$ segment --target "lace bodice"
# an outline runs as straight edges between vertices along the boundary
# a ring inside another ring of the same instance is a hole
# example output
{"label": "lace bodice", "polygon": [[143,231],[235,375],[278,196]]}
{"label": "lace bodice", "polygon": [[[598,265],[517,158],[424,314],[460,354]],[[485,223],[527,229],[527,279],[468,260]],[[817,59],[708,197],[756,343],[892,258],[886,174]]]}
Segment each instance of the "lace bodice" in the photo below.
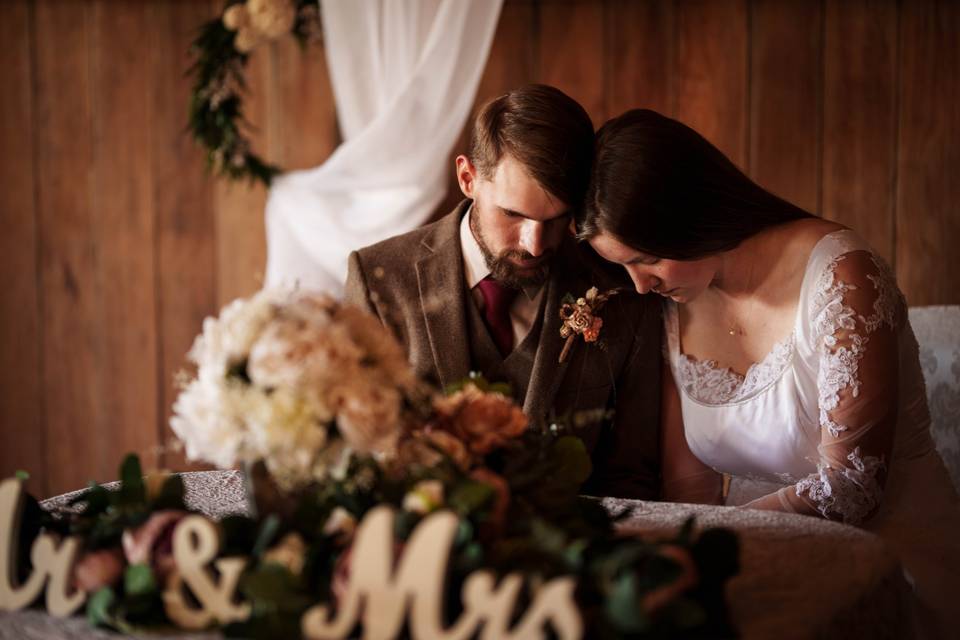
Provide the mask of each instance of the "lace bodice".
{"label": "lace bodice", "polygon": [[705,404],[720,404],[736,402],[747,398],[775,381],[790,362],[794,350],[795,334],[791,333],[786,339],[777,342],[764,359],[750,366],[745,375],[741,375],[728,368],[719,366],[714,360],[700,361],[681,353],[677,357],[678,379],[684,384],[685,391],[693,398]]}
{"label": "lace bodice", "polygon": [[882,500],[891,458],[930,448],[925,404],[903,399],[924,398],[919,368],[900,364],[916,359],[916,348],[906,323],[905,302],[888,267],[851,231],[842,230],[823,237],[812,250],[803,280],[794,330],[742,376],[711,361],[698,361],[679,351],[679,315],[676,303],[665,303],[666,349],[675,381],[680,390],[685,434],[693,454],[716,469],[735,476],[765,480],[783,486],[777,493],[762,497],[767,506],[819,516],[858,524],[876,512]]}

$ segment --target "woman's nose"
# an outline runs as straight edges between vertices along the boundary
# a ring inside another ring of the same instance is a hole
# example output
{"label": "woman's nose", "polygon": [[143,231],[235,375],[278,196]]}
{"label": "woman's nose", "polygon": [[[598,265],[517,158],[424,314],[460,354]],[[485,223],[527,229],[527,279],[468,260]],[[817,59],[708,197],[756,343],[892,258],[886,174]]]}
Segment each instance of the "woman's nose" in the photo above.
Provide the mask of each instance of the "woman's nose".
{"label": "woman's nose", "polygon": [[627,270],[635,286],[636,291],[641,294],[645,294],[661,284],[660,279],[642,269],[635,267],[628,267]]}

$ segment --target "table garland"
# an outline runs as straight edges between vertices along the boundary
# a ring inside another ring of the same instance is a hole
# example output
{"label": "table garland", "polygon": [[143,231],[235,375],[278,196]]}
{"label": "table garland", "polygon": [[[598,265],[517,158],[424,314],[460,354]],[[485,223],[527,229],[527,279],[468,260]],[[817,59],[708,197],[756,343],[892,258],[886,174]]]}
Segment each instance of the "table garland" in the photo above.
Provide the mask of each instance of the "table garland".
{"label": "table garland", "polygon": [[[246,468],[254,510],[210,523],[195,517],[185,503],[182,479],[177,474],[143,474],[136,456],[124,460],[117,489],[94,485],[62,509],[50,513],[26,496],[16,533],[14,584],[36,584],[32,571],[50,572],[49,591],[84,593],[89,623],[131,633],[170,627],[218,628],[230,638],[340,638],[362,631],[370,637],[436,637],[421,630],[430,623],[446,637],[472,637],[472,625],[482,626],[482,637],[589,637],[594,638],[733,637],[724,598],[724,584],[738,569],[737,539],[728,529],[696,531],[691,520],[669,539],[648,540],[616,531],[618,517],[578,491],[592,472],[590,458],[570,421],[532,424],[503,388],[475,375],[439,394],[413,375],[400,346],[374,317],[324,296],[295,291],[267,290],[226,306],[218,318],[208,318],[189,355],[198,367],[175,404],[172,425],[193,459]],[[10,541],[11,503],[12,480],[0,485],[0,540]],[[76,557],[66,569],[36,549],[55,548],[55,540],[70,540]],[[211,545],[202,560],[218,572],[191,570],[186,560],[206,530]],[[404,560],[412,554],[442,569],[429,580]],[[446,545],[425,549],[424,537],[448,527]],[[370,581],[370,558],[387,553],[376,583]],[[0,608],[9,607],[2,596],[27,587],[0,583]],[[438,619],[427,623],[419,611],[433,603]]]}
{"label": "table garland", "polygon": [[205,150],[208,170],[215,175],[235,180],[246,179],[269,185],[273,177],[282,171],[280,167],[265,161],[251,149],[247,132],[252,125],[244,118],[242,95],[246,88],[244,71],[250,55],[259,44],[287,35],[293,35],[302,46],[321,40],[320,16],[317,0],[229,0],[222,15],[202,25],[190,48],[195,59],[187,73],[193,80],[189,109],[188,128],[192,136]]}

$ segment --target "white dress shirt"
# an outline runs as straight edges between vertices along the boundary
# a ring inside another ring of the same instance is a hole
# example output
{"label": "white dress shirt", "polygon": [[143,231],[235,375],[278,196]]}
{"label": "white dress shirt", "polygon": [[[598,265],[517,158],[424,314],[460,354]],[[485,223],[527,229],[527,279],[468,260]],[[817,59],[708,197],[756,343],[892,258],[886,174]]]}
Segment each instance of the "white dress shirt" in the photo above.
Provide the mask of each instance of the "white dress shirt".
{"label": "white dress shirt", "polygon": [[[466,284],[479,309],[483,312],[485,305],[483,296],[477,285],[491,273],[478,243],[470,227],[469,219],[472,214],[472,204],[460,222],[460,238]],[[531,329],[536,319],[543,290],[542,285],[534,292],[530,290],[521,290],[515,297],[509,310],[515,347],[521,343]]]}

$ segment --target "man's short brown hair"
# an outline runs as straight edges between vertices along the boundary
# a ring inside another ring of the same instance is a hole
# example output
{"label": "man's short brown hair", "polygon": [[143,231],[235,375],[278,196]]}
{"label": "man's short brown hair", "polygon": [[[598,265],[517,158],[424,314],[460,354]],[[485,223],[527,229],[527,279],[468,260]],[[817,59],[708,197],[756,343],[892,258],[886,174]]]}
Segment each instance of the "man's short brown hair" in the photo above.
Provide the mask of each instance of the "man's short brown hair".
{"label": "man's short brown hair", "polygon": [[594,133],[592,122],[583,107],[561,91],[551,86],[534,84],[513,90],[489,101],[481,108],[474,122],[469,149],[469,159],[484,178],[490,179],[504,154],[508,154],[521,163],[532,177],[553,196],[572,207],[577,208],[581,206],[589,178],[593,151]]}

